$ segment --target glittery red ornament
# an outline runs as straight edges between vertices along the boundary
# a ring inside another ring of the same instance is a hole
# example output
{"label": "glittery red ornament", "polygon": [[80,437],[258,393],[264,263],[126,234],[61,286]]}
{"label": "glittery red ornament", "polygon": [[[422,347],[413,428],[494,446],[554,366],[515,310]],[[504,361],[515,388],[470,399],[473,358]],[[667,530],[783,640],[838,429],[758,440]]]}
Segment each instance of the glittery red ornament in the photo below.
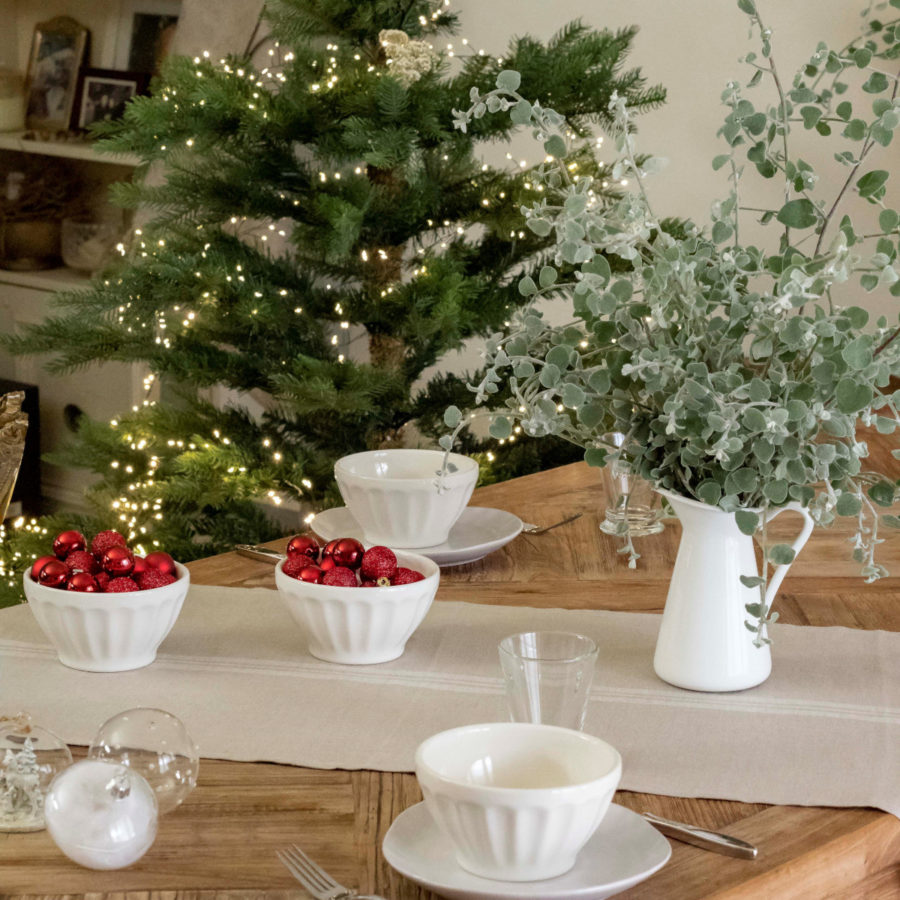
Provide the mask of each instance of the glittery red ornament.
{"label": "glittery red ornament", "polygon": [[403,567],[399,567],[391,580],[391,585],[400,585],[413,583],[424,580],[425,576],[417,571]]}
{"label": "glittery red ornament", "polygon": [[92,575],[99,571],[99,565],[94,556],[85,550],[71,552],[65,559],[65,563],[71,573],[75,573],[80,572]]}
{"label": "glittery red ornament", "polygon": [[153,569],[147,569],[138,577],[137,581],[141,590],[147,590],[165,586],[173,583],[177,580],[173,575],[169,575]]}
{"label": "glittery red ornament", "polygon": [[84,551],[86,547],[86,540],[83,534],[77,531],[72,530],[68,530],[57,535],[53,542],[53,551],[59,559],[64,559],[71,553],[77,551]]}
{"label": "glittery red ornament", "polygon": [[101,571],[94,576],[96,582],[100,591],[105,593],[110,581],[110,577],[108,573]]}
{"label": "glittery red ornament", "polygon": [[286,550],[288,557],[300,555],[305,555],[314,562],[318,561],[320,548],[318,543],[312,536],[300,534],[291,538],[287,545]]}
{"label": "glittery red ornament", "polygon": [[373,588],[377,586],[376,582],[372,580],[367,579],[363,579],[360,583],[361,587]]}
{"label": "glittery red ornament", "polygon": [[126,547],[113,546],[104,552],[102,560],[102,568],[114,577],[127,575],[132,572],[134,565],[134,556],[131,550]]}
{"label": "glittery red ornament", "polygon": [[351,538],[342,538],[336,544],[331,555],[337,565],[341,567],[345,567],[353,570],[358,569],[362,561],[365,550],[363,546],[358,540]]}
{"label": "glittery red ornament", "polygon": [[101,558],[106,550],[114,546],[119,546],[126,547],[127,543],[123,535],[114,530],[106,530],[98,533],[93,539],[91,543],[91,552],[96,558]]}
{"label": "glittery red ornament", "polygon": [[133,579],[127,577],[118,577],[110,580],[106,588],[106,592],[114,593],[121,592],[132,592],[140,590],[137,584]]}
{"label": "glittery red ornament", "polygon": [[145,557],[145,561],[148,568],[152,569],[177,577],[178,574],[175,562],[169,554],[163,551],[153,551]]}
{"label": "glittery red ornament", "polygon": [[88,593],[100,592],[100,588],[92,575],[86,572],[79,571],[72,574],[68,582],[67,591],[89,592]]}
{"label": "glittery red ornament", "polygon": [[69,575],[69,571],[65,563],[57,559],[52,559],[43,565],[39,572],[38,580],[40,584],[48,587],[59,588],[65,588]]}
{"label": "glittery red ornament", "polygon": [[357,587],[358,584],[355,572],[349,568],[341,566],[336,566],[323,576],[322,584],[332,586]]}
{"label": "glittery red ornament", "polygon": [[395,553],[386,546],[375,546],[365,551],[361,564],[361,573],[364,578],[376,580],[382,577],[390,578],[395,572],[397,568],[397,559]]}
{"label": "glittery red ornament", "polygon": [[301,570],[311,564],[309,558],[302,554],[297,556],[288,556],[282,565],[282,572],[286,575],[296,578]]}
{"label": "glittery red ornament", "polygon": [[31,569],[31,576],[32,580],[37,581],[39,580],[39,573],[45,564],[51,561],[56,561],[56,556],[41,556],[33,562]]}
{"label": "glittery red ornament", "polygon": [[132,577],[137,578],[146,571],[149,571],[149,568],[144,557],[135,555],[134,560],[134,566],[132,570]]}

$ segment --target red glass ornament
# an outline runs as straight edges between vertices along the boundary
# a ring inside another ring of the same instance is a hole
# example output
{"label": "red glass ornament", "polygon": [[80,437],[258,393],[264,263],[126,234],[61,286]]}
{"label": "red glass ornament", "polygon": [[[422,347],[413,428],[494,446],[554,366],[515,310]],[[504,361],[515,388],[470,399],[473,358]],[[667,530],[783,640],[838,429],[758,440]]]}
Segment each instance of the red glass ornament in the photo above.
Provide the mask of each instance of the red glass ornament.
{"label": "red glass ornament", "polygon": [[295,577],[299,580],[309,583],[322,583],[325,573],[318,565],[311,565],[302,568]]}
{"label": "red glass ornament", "polygon": [[101,591],[93,576],[85,572],[77,572],[70,577],[66,590],[92,593]]}
{"label": "red glass ornament", "polygon": [[322,558],[331,557],[333,553],[334,549],[341,539],[335,539],[327,542],[322,550]]}
{"label": "red glass ornament", "polygon": [[286,550],[288,557],[303,555],[307,556],[314,562],[318,560],[320,547],[317,541],[312,536],[300,534],[291,538],[287,545]]}
{"label": "red glass ornament", "polygon": [[50,559],[40,570],[38,580],[40,584],[48,587],[59,588],[65,588],[69,574],[69,570],[65,563],[56,559]]}
{"label": "red glass ornament", "polygon": [[125,576],[132,572],[134,565],[134,556],[131,550],[127,548],[118,546],[108,548],[103,555],[102,562],[103,569],[113,577]]}
{"label": "red glass ornament", "polygon": [[86,547],[86,540],[83,534],[77,531],[71,530],[67,530],[57,535],[53,542],[53,551],[59,559],[63,559],[70,553],[76,551],[83,551]]}
{"label": "red glass ornament", "polygon": [[56,557],[47,555],[49,556],[42,556],[35,560],[31,568],[31,578],[35,581],[39,581],[39,574],[44,565],[49,562],[56,560]]}
{"label": "red glass ornament", "polygon": [[362,544],[354,538],[344,538],[337,541],[331,555],[337,565],[354,570],[358,569],[361,564],[365,550]]}
{"label": "red glass ornament", "polygon": [[323,573],[325,573],[335,568],[337,564],[332,556],[328,555],[330,556],[323,557],[319,565],[319,566]]}
{"label": "red glass ornament", "polygon": [[148,568],[157,570],[165,574],[171,575],[177,578],[178,574],[174,559],[167,553],[163,551],[155,551],[150,553],[145,557],[145,561]]}
{"label": "red glass ornament", "polygon": [[140,575],[150,570],[150,568],[147,564],[145,558],[140,556],[134,556],[134,565],[132,571],[132,576],[136,578]]}

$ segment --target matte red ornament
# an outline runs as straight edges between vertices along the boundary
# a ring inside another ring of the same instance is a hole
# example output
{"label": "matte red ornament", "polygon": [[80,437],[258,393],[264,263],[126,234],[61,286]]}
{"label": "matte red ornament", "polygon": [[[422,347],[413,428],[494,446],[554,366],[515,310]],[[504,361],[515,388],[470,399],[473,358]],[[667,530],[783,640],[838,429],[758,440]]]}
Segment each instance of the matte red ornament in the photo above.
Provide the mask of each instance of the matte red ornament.
{"label": "matte red ornament", "polygon": [[91,543],[91,552],[96,557],[101,558],[106,550],[114,546],[127,546],[127,542],[123,535],[114,530],[105,530],[98,533],[93,539]]}
{"label": "matte red ornament", "polygon": [[114,546],[106,550],[102,559],[102,568],[113,577],[122,576],[126,576],[132,572],[134,565],[134,556],[131,550],[126,547]]}
{"label": "matte red ornament", "polygon": [[57,559],[52,559],[46,562],[40,570],[38,578],[39,583],[45,586],[55,588],[65,588],[69,575],[69,570],[65,563]]}
{"label": "matte red ornament", "polygon": [[423,574],[411,569],[403,567],[399,567],[391,580],[391,585],[400,585],[414,583],[425,579]]}
{"label": "matte red ornament", "polygon": [[78,571],[72,574],[68,582],[67,591],[75,591],[92,593],[101,591],[94,577],[90,573]]}
{"label": "matte red ornament", "polygon": [[137,555],[134,558],[134,566],[131,573],[133,577],[137,578],[145,572],[150,571],[150,569],[146,562],[145,558]]}
{"label": "matte red ornament", "polygon": [[374,546],[365,551],[361,565],[361,573],[364,578],[376,580],[384,576],[390,579],[397,569],[397,558],[394,552],[385,546]]}
{"label": "matte red ornament", "polygon": [[85,550],[71,552],[65,559],[65,563],[71,573],[81,572],[93,575],[101,568],[93,555]]}
{"label": "matte red ornament", "polygon": [[68,530],[57,535],[53,542],[53,551],[59,559],[64,559],[71,553],[77,551],[84,551],[86,547],[86,540],[83,534],[74,530]]}
{"label": "matte red ornament", "polygon": [[177,577],[177,568],[174,559],[167,553],[163,551],[155,551],[150,553],[145,557],[145,561],[148,568],[156,570]]}
{"label": "matte red ornament", "polygon": [[331,555],[337,565],[354,570],[358,569],[361,564],[365,549],[361,543],[357,540],[352,538],[342,538],[336,544]]}
{"label": "matte red ornament", "polygon": [[35,581],[39,581],[39,574],[44,565],[49,562],[56,560],[55,556],[48,555],[40,557],[33,562],[31,569],[31,578]]}
{"label": "matte red ornament", "polygon": [[349,568],[341,566],[336,566],[323,576],[322,584],[332,586],[357,587],[358,584],[355,572]]}
{"label": "matte red ornament", "polygon": [[305,555],[314,562],[318,561],[320,548],[318,543],[312,536],[301,534],[291,538],[287,545],[286,550],[288,557],[300,555]]}

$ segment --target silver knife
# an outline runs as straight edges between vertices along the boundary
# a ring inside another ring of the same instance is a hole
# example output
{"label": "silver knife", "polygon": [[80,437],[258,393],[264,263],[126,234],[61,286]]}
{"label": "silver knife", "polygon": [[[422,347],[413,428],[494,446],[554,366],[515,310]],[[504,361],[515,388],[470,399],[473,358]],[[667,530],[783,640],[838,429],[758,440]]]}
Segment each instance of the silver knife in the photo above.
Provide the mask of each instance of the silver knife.
{"label": "silver knife", "polygon": [[740,839],[725,834],[713,832],[699,827],[666,819],[644,811],[643,818],[656,827],[662,834],[680,841],[714,852],[745,859],[756,859],[758,852],[757,847]]}
{"label": "silver knife", "polygon": [[261,546],[245,544],[238,544],[233,549],[240,555],[261,561],[266,561],[275,564],[282,560],[286,559],[285,554]]}

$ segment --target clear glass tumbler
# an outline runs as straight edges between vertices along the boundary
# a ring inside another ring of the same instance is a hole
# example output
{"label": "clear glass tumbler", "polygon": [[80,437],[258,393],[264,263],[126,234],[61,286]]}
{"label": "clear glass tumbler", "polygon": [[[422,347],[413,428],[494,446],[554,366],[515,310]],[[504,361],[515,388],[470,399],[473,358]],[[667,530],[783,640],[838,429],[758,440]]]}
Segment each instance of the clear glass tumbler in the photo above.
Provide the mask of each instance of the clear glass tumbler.
{"label": "clear glass tumbler", "polygon": [[588,637],[576,633],[546,631],[515,634],[503,639],[499,645],[500,664],[503,672],[511,721],[549,724],[579,730],[583,728],[598,651],[597,645]]}
{"label": "clear glass tumbler", "polygon": [[[661,497],[652,488],[649,482],[633,473],[627,460],[620,458],[608,463],[601,471],[601,475],[607,506],[600,530],[607,534],[624,537],[640,537],[658,533],[663,530]],[[620,448],[624,445],[625,436],[620,433],[611,433],[604,436],[604,443]]]}

